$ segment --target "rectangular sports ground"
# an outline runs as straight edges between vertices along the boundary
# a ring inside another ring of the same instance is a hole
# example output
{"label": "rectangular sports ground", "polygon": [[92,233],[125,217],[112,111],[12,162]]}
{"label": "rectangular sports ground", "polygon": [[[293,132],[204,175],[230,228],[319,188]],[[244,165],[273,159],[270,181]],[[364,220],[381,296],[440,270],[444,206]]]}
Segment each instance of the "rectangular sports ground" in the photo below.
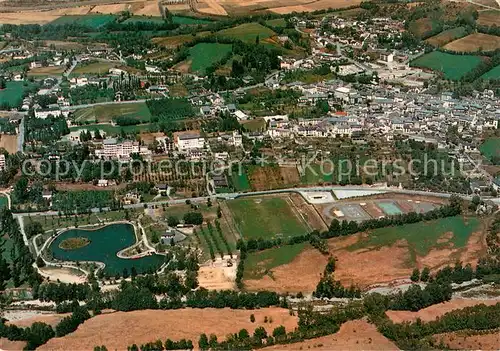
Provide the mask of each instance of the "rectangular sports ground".
{"label": "rectangular sports ground", "polygon": [[276,197],[256,197],[245,197],[228,201],[227,203],[235,222],[237,229],[245,239],[253,239],[264,238],[269,239],[275,237],[291,237],[305,234],[309,232],[308,227],[298,212],[294,209],[287,195]]}
{"label": "rectangular sports ground", "polygon": [[438,51],[434,51],[419,57],[411,62],[411,66],[416,67],[427,68],[436,71],[443,72],[444,78],[452,80],[459,80],[466,74],[475,68],[480,63],[482,59],[480,56],[466,55],[455,55]]}

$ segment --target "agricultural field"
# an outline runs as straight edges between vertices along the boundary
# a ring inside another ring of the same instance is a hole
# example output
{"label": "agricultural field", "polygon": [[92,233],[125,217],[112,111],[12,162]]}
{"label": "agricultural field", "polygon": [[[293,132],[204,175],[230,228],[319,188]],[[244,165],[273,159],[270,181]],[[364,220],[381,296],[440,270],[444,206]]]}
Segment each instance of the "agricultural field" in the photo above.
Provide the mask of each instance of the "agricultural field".
{"label": "agricultural field", "polygon": [[500,79],[500,65],[499,65],[495,67],[481,76],[482,79]]}
{"label": "agricultural field", "polygon": [[[421,268],[428,267],[433,271],[460,260],[464,265],[470,262],[473,266],[485,251],[483,224],[476,218],[464,219],[459,216],[432,221],[379,229],[346,237],[333,238],[328,240],[330,255],[335,256],[337,260],[335,276],[344,286],[355,285],[363,289],[367,289],[374,284],[389,284],[396,280],[408,278],[415,267]],[[272,257],[284,254],[275,252],[274,248],[258,254],[265,254],[261,260],[249,254],[250,264],[245,265],[245,287],[250,290],[270,290],[280,292],[313,292],[327,262],[328,256],[321,254],[318,250],[306,245],[300,250],[292,250],[287,257],[287,263],[278,266],[272,264]],[[300,280],[292,279],[298,275],[302,276]],[[296,253],[295,257],[290,258],[291,253]],[[358,267],[364,267],[361,271]]]}
{"label": "agricultural field", "polygon": [[161,37],[156,37],[152,39],[152,42],[161,46],[167,47],[170,48],[174,48],[188,42],[192,41],[194,38],[199,37],[204,37],[211,34],[210,33],[210,32],[205,31],[207,32],[200,32],[196,33],[196,37],[190,34],[186,34],[173,36]]}
{"label": "agricultural field", "polygon": [[79,63],[71,73],[71,76],[86,74],[101,74],[108,73],[109,69],[113,68],[119,65],[118,63],[106,62],[92,62],[87,64],[83,64]]}
{"label": "agricultural field", "polygon": [[[277,326],[284,325],[287,330],[293,330],[297,327],[298,319],[297,315],[291,316],[288,309],[272,307],[252,310],[222,309],[207,308],[203,309],[153,310],[142,310],[130,312],[120,312],[104,313],[90,319],[81,325],[75,332],[68,334],[64,337],[52,338],[47,344],[40,346],[39,350],[92,350],[96,343],[102,344],[111,350],[125,350],[134,343],[139,345],[159,339],[164,340],[168,338],[172,340],[191,339],[195,345],[201,333],[214,334],[222,341],[230,333],[238,333],[242,328],[251,331],[260,326],[264,327],[270,335]],[[252,313],[255,317],[255,323],[249,320]],[[264,323],[264,317],[272,322]]]}
{"label": "agricultural field", "polygon": [[123,116],[133,118],[145,123],[151,121],[151,114],[145,102],[140,102],[136,103],[102,105],[98,105],[78,110],[74,112],[74,120],[77,122],[85,122],[87,121],[101,123],[106,123],[110,122],[118,117]]}
{"label": "agricultural field", "polygon": [[189,60],[191,63],[190,70],[194,72],[203,72],[209,67],[223,58],[232,51],[232,44],[206,43],[199,43],[190,49]]}
{"label": "agricultural field", "polygon": [[157,23],[162,24],[160,23],[165,23],[165,21],[162,17],[144,16],[132,16],[123,22],[124,24],[137,23],[142,22]]}
{"label": "agricultural field", "polygon": [[247,43],[255,43],[258,36],[261,41],[268,38],[276,34],[270,29],[265,27],[258,23],[252,22],[254,23],[247,23],[231,28],[222,30],[216,33],[219,36],[228,37],[234,39],[240,40]]}
{"label": "agricultural field", "polygon": [[444,73],[443,74],[445,79],[458,80],[474,68],[481,62],[482,58],[478,56],[466,55],[455,55],[436,51],[432,52],[419,57],[411,62],[411,66],[425,68]]}
{"label": "agricultural field", "polygon": [[238,230],[243,237],[247,239],[269,238],[276,237],[291,237],[305,234],[309,232],[309,227],[288,197],[289,196],[271,197],[264,197],[246,197],[228,201],[227,205],[231,212],[235,223]]}
{"label": "agricultural field", "polygon": [[248,176],[252,190],[258,191],[276,189],[287,187],[289,187],[300,184],[300,177],[296,167],[280,167],[276,165],[271,166],[248,166],[247,171]]}
{"label": "agricultural field", "polygon": [[51,24],[55,25],[74,24],[95,28],[99,28],[113,21],[118,17],[114,15],[106,15],[96,14],[94,15],[78,15],[62,16],[51,22]]}
{"label": "agricultural field", "polygon": [[241,192],[239,191],[243,192],[247,191],[251,189],[248,177],[245,171],[243,169],[242,171],[239,175],[239,172],[232,172],[231,176],[232,184],[235,190],[236,191]]}
{"label": "agricultural field", "polygon": [[486,11],[481,11],[479,12],[479,16],[477,20],[477,23],[481,25],[488,26],[498,25],[500,22],[500,11],[496,10],[484,10]]}
{"label": "agricultural field", "polygon": [[172,16],[172,22],[176,24],[187,25],[201,25],[210,23],[211,21],[204,19],[196,18],[192,17],[180,16],[176,15]]}
{"label": "agricultural field", "polygon": [[266,21],[265,23],[270,26],[275,27],[281,28],[285,28],[287,24],[286,20],[283,18],[276,18],[278,19],[274,19]]}
{"label": "agricultural field", "polygon": [[[489,160],[491,161],[494,157],[499,158],[500,158],[500,138],[496,137],[492,137],[485,140],[481,145],[479,149],[483,156],[484,156]],[[500,70],[499,65],[498,73],[500,74]]]}
{"label": "agricultural field", "polygon": [[55,66],[53,67],[43,67],[35,68],[31,69],[28,73],[28,76],[48,76],[61,75],[64,71],[65,67],[63,66]]}
{"label": "agricultural field", "polygon": [[474,33],[467,36],[457,40],[451,42],[444,46],[444,50],[445,49],[458,52],[466,52],[489,51],[493,51],[500,48],[500,36],[491,35],[480,33]]}
{"label": "agricultural field", "polygon": [[465,27],[456,27],[458,28],[454,28],[446,30],[440,33],[425,40],[427,43],[431,45],[436,47],[440,47],[450,42],[459,38],[461,38],[466,35],[466,31]]}
{"label": "agricultural field", "polygon": [[7,105],[11,107],[15,107],[22,103],[23,93],[28,89],[30,83],[21,81],[6,81],[6,88],[0,91],[0,105]]}

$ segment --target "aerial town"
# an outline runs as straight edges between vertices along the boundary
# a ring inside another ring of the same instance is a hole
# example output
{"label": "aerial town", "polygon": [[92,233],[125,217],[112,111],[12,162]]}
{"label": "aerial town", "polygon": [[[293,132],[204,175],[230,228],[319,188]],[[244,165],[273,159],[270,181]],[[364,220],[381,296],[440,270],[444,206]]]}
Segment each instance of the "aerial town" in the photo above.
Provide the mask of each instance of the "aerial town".
{"label": "aerial town", "polygon": [[500,0],[427,0],[420,2],[377,0],[316,0],[244,1],[239,0],[25,1],[5,0],[0,7],[0,350],[236,350],[241,349],[296,350],[499,349],[500,313]]}

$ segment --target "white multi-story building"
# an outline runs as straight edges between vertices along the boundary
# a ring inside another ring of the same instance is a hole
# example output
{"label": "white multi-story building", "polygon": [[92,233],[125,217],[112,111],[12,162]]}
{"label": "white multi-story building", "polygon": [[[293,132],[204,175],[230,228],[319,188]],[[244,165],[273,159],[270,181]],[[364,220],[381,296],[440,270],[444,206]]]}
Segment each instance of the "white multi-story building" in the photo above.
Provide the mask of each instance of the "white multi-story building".
{"label": "white multi-story building", "polygon": [[4,154],[0,154],[0,171],[3,171],[5,168],[6,161],[5,160],[5,156]]}
{"label": "white multi-story building", "polygon": [[103,149],[98,149],[95,153],[97,157],[102,157],[112,159],[124,159],[129,158],[131,154],[139,153],[140,151],[139,143],[134,141],[127,141],[119,142],[114,138],[108,138],[103,141]]}
{"label": "white multi-story building", "polygon": [[186,151],[196,149],[202,149],[205,145],[205,139],[198,134],[180,134],[182,135],[178,135],[175,139],[175,144],[179,151]]}

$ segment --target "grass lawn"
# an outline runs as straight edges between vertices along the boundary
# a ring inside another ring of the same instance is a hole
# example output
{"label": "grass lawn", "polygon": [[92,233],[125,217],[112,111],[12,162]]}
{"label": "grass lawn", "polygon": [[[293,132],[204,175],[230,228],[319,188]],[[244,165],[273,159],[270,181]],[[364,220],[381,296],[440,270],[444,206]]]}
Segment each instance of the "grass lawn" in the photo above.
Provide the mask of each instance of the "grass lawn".
{"label": "grass lawn", "polygon": [[283,265],[290,263],[308,244],[306,243],[293,244],[258,252],[250,253],[245,260],[244,279],[258,279],[268,274],[271,269]]}
{"label": "grass lawn", "polygon": [[271,238],[276,236],[289,237],[301,235],[307,233],[308,229],[306,225],[294,212],[292,208],[286,200],[281,198],[263,198],[253,197],[251,198],[245,198],[228,201],[227,204],[233,215],[237,228],[244,238],[248,239],[267,238]]}
{"label": "grass lawn", "polygon": [[66,15],[58,18],[50,23],[51,24],[55,25],[76,24],[80,25],[94,28],[98,28],[103,26],[110,22],[114,21],[118,17],[115,15],[106,15],[97,14],[93,15]]}
{"label": "grass lawn", "polygon": [[138,103],[122,104],[98,105],[82,109],[75,111],[75,121],[89,121],[93,122],[97,120],[98,123],[104,123],[109,122],[120,116],[127,116],[141,121],[142,122],[149,122],[151,118],[151,114],[145,102]]}
{"label": "grass lawn", "polygon": [[310,167],[305,167],[304,173],[301,177],[301,182],[304,184],[316,184],[324,182],[328,182],[329,183],[333,182],[333,178],[334,174],[322,174],[325,173],[332,173],[325,169],[323,173],[319,164],[311,164]]}
{"label": "grass lawn", "polygon": [[239,171],[233,172],[232,171],[231,177],[233,185],[236,191],[247,191],[251,189],[248,177],[244,169],[242,169],[242,173],[238,175]]}
{"label": "grass lawn", "polygon": [[455,55],[436,51],[434,51],[419,57],[411,62],[411,66],[425,68],[426,68],[444,73],[444,78],[452,80],[459,80],[467,73],[476,67],[482,60],[480,56],[464,55]]}
{"label": "grass lawn", "polygon": [[190,47],[191,69],[194,72],[203,72],[209,67],[223,58],[232,51],[232,44],[206,43],[200,43],[191,48]]}
{"label": "grass lawn", "polygon": [[258,23],[253,22],[243,24],[236,27],[225,29],[215,33],[220,36],[228,37],[243,41],[249,43],[255,43],[257,35],[262,40],[270,37],[276,34],[270,29],[265,27]]}
{"label": "grass lawn", "polygon": [[500,64],[489,71],[485,73],[480,77],[483,79],[500,79]]}
{"label": "grass lawn", "polygon": [[[479,148],[481,153],[488,159],[490,160],[494,157],[500,157],[500,138],[496,137],[492,137],[494,138],[489,138],[484,141]],[[500,74],[500,70],[499,68],[499,72]]]}
{"label": "grass lawn", "polygon": [[71,76],[73,76],[81,74],[101,74],[108,73],[109,69],[115,67],[119,64],[116,63],[108,62],[92,62],[88,64],[78,64],[75,68],[71,73]]}
{"label": "grass lawn", "polygon": [[275,27],[281,28],[285,28],[287,24],[285,19],[283,18],[276,18],[278,19],[274,19],[266,21],[265,23],[270,26]]}
{"label": "grass lawn", "polygon": [[6,81],[6,88],[0,91],[0,104],[7,104],[11,107],[16,107],[22,103],[23,94],[25,90],[29,88],[29,83],[21,81]]}
{"label": "grass lawn", "polygon": [[[452,243],[454,248],[459,249],[465,247],[471,234],[478,229],[480,223],[477,218],[469,218],[465,219],[459,216],[444,218],[432,221],[409,224],[402,226],[398,226],[376,229],[370,232],[368,236],[347,248],[353,251],[368,248],[377,248],[394,245],[398,240],[405,240],[408,244],[412,259],[414,262],[417,256],[425,256],[434,248],[446,248]],[[445,234],[450,232],[454,233],[451,238],[442,242],[438,242]]]}

